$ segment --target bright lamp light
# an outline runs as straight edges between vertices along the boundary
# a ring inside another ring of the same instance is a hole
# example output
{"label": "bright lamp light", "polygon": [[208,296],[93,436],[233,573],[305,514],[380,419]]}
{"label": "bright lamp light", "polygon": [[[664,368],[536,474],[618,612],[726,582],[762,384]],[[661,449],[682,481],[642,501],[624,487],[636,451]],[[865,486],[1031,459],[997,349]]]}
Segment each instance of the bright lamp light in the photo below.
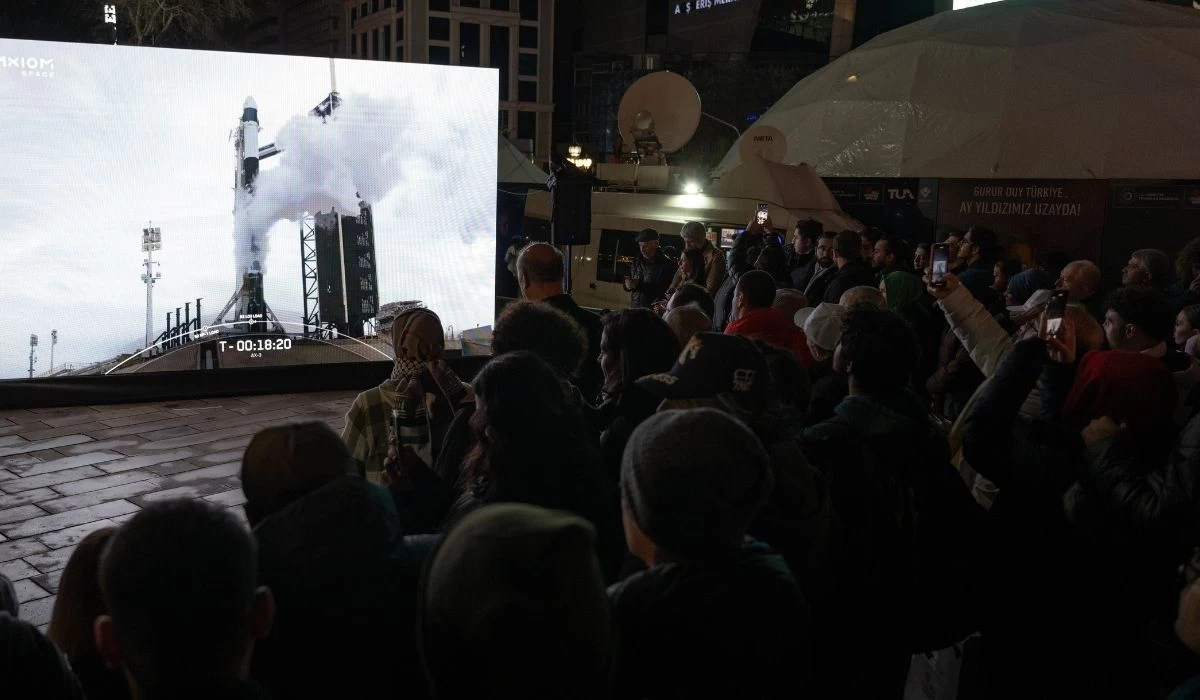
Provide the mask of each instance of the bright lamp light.
{"label": "bright lamp light", "polygon": [[698,194],[702,191],[698,183],[691,181],[685,183],[683,190],[685,194],[693,195]]}

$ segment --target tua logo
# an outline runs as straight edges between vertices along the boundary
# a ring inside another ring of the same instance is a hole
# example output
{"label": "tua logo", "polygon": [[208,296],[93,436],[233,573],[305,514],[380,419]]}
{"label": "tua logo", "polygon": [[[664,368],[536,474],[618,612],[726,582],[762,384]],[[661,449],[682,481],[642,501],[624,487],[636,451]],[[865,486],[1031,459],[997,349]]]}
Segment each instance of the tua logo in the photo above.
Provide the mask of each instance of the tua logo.
{"label": "tua logo", "polygon": [[912,190],[906,188],[902,189],[894,188],[890,188],[887,190],[889,199],[902,201],[905,200],[916,200]]}

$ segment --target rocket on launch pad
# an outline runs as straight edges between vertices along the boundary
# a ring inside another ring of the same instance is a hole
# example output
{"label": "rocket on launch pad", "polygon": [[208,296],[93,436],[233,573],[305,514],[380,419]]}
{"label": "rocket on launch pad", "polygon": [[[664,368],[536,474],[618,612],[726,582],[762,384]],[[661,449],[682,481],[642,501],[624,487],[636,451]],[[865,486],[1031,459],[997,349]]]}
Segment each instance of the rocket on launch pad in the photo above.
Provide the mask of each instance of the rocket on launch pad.
{"label": "rocket on launch pad", "polygon": [[[218,316],[213,325],[233,322],[238,332],[283,332],[283,328],[265,301],[261,261],[257,259],[258,248],[251,242],[250,249],[255,255],[244,272],[240,285]],[[260,129],[257,104],[252,97],[246,97],[241,117],[233,132],[236,152],[234,185],[235,197],[235,216],[240,208],[247,206],[255,194],[255,184],[261,160],[279,154],[280,150],[273,142],[259,148],[258,137]]]}

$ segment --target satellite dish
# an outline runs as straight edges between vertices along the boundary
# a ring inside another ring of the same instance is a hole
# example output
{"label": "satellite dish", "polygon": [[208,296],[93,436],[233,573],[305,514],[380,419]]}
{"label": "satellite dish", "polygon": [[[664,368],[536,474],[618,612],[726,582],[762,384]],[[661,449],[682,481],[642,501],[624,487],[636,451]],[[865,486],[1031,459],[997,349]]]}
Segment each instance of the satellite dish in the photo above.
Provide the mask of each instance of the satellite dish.
{"label": "satellite dish", "polygon": [[787,146],[786,137],[778,128],[768,125],[757,125],[750,128],[742,135],[739,146],[739,154],[743,162],[752,160],[757,157],[769,162],[781,163],[787,155]]}
{"label": "satellite dish", "polygon": [[[622,98],[617,115],[618,126],[624,143],[633,146],[645,132],[652,132],[657,138],[662,153],[671,153],[677,151],[689,142],[698,127],[701,116],[701,104],[699,96],[693,85],[680,74],[667,71],[661,71],[644,76],[633,83]],[[636,130],[644,133],[635,134]]]}

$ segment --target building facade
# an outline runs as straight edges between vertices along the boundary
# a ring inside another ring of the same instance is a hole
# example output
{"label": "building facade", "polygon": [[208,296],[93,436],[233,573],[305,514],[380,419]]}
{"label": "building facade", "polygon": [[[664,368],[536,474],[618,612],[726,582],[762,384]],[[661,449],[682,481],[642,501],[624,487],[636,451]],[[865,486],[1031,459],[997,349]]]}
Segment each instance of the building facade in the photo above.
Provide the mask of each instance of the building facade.
{"label": "building facade", "polygon": [[554,33],[555,0],[338,0],[343,3],[343,55],[348,58],[497,68],[499,72],[499,132],[541,165],[547,164],[552,146]]}

